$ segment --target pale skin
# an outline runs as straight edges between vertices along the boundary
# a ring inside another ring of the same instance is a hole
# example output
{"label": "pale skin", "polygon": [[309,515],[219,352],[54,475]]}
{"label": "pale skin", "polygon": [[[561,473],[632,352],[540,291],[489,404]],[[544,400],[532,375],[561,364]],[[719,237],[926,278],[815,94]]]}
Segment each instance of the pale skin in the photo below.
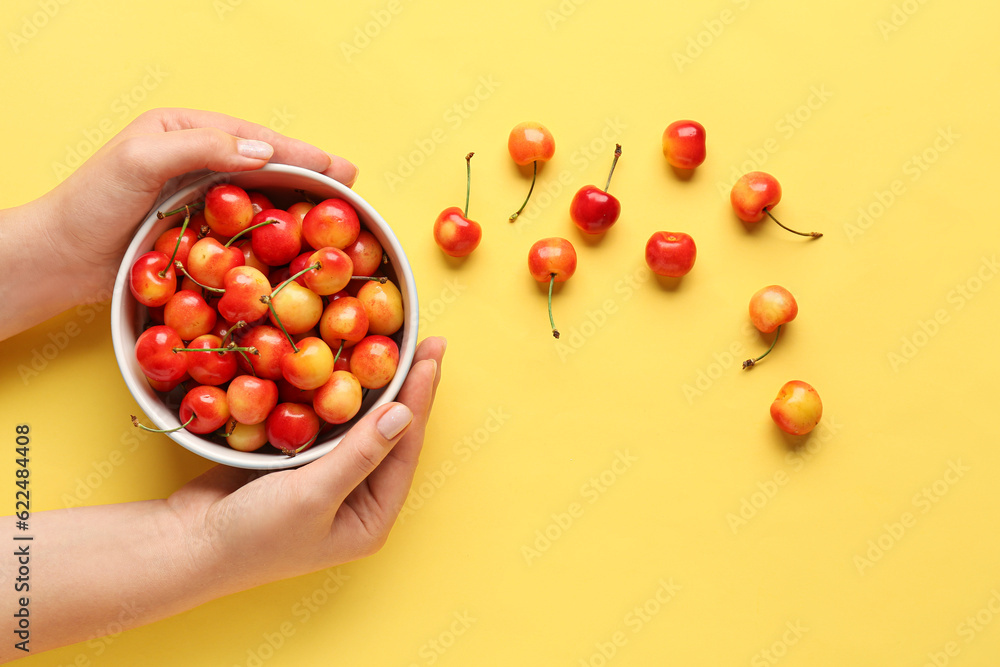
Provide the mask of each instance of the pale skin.
{"label": "pale skin", "polygon": [[[0,644],[0,662],[23,657],[10,631],[19,596],[30,597],[32,654],[163,619],[213,599],[265,583],[320,570],[374,553],[383,545],[409,491],[441,372],[445,340],[429,337],[417,347],[414,362],[395,403],[383,406],[357,423],[333,451],[301,468],[262,475],[223,466],[214,467],[165,499],[31,513],[31,592],[0,594],[0,612],[8,639]],[[269,160],[311,168],[351,186],[358,172],[350,162],[257,125],[219,114],[168,108],[143,114],[55,189],[34,202],[0,212],[0,266],[4,266],[0,295],[0,342],[67,309],[108,293],[128,240],[163,188],[176,187],[176,178],[203,169],[229,171],[259,168]],[[0,581],[15,581],[16,559],[0,559]],[[5,536],[15,534],[12,516],[0,519]]]}

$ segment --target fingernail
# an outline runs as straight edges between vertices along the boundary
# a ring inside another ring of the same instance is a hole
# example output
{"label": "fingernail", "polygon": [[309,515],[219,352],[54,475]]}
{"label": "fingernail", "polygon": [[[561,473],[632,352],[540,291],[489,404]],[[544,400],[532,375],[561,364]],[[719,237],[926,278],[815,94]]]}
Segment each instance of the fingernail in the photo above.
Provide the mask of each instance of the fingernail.
{"label": "fingernail", "polygon": [[405,406],[401,404],[397,404],[391,408],[381,416],[377,423],[377,429],[382,436],[388,440],[392,440],[400,434],[410,423],[412,419],[412,412]]}
{"label": "fingernail", "polygon": [[447,350],[448,342],[447,338],[443,337],[439,337],[440,340],[442,345],[442,353],[443,353]]}
{"label": "fingernail", "polygon": [[244,157],[256,159],[268,159],[272,156],[274,151],[273,146],[266,142],[257,140],[252,140],[242,139],[237,142],[238,153]]}
{"label": "fingernail", "polygon": [[360,169],[356,165],[340,156],[329,153],[331,161],[331,170],[336,174],[336,178],[349,187],[351,187],[357,181]]}

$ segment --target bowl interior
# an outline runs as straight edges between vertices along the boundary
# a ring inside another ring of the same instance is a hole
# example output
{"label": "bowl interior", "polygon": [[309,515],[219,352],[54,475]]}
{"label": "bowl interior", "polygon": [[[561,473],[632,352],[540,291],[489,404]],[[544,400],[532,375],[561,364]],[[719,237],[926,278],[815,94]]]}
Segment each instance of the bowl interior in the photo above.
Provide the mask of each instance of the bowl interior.
{"label": "bowl interior", "polygon": [[[240,468],[271,470],[299,466],[316,459],[334,448],[352,424],[373,409],[395,398],[411,366],[417,340],[418,308],[415,283],[409,263],[403,250],[388,224],[370,205],[349,188],[321,174],[297,167],[285,165],[267,165],[261,169],[252,172],[212,173],[183,188],[159,204],[155,210],[166,211],[201,200],[209,187],[220,182],[229,182],[245,189],[262,191],[280,209],[303,199],[302,190],[316,202],[336,196],[346,200],[356,209],[361,222],[379,241],[390,261],[389,276],[401,291],[405,318],[403,328],[392,337],[399,347],[400,357],[396,374],[385,388],[369,391],[357,416],[351,422],[324,430],[312,447],[294,457],[289,457],[268,446],[256,452],[242,452],[182,429],[167,435],[189,450],[213,461]],[[166,229],[180,225],[180,215],[159,221],[154,209],[140,226],[125,255],[115,283],[112,301],[112,335],[115,352],[124,380],[144,413],[158,428],[169,429],[180,425],[175,402],[155,392],[145,379],[134,353],[135,344],[146,323],[145,309],[132,298],[127,282],[130,268],[137,258],[152,248],[156,240]]]}

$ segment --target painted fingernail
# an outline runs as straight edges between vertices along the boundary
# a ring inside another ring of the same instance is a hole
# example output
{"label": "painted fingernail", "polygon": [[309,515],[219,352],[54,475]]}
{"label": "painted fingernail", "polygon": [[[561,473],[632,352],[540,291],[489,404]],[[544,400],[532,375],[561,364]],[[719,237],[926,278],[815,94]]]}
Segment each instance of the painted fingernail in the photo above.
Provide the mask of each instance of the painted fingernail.
{"label": "painted fingernail", "polygon": [[377,429],[382,436],[388,440],[392,440],[398,436],[412,421],[412,412],[405,406],[401,404],[397,404],[384,413],[379,419],[377,423]]}
{"label": "painted fingernail", "polygon": [[238,153],[244,157],[256,159],[268,159],[273,155],[274,149],[270,144],[263,141],[242,139],[237,142]]}

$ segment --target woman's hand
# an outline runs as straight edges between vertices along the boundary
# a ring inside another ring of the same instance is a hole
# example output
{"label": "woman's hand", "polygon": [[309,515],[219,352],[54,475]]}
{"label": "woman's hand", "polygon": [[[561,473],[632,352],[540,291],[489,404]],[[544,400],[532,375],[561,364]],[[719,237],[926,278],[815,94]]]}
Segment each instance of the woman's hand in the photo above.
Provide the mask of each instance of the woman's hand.
{"label": "woman's hand", "polygon": [[241,171],[257,169],[269,162],[292,164],[323,173],[350,186],[358,175],[354,164],[299,140],[288,138],[262,126],[217,113],[182,109],[158,109],[142,114],[99,150],[61,184],[35,202],[0,212],[0,262],[5,276],[0,284],[0,341],[78,304],[107,299],[125,250],[137,226],[160,197],[162,190],[176,188],[178,178],[197,176],[200,171]]}
{"label": "woman's hand", "polygon": [[322,569],[373,553],[383,544],[407,496],[423,442],[425,426],[440,377],[440,363],[446,346],[442,338],[429,338],[417,347],[414,363],[395,403],[381,408],[357,423],[331,452],[301,468],[259,475],[219,465],[179,490],[167,500],[185,534],[190,535],[192,557],[215,568],[214,573],[226,588],[219,594]]}

